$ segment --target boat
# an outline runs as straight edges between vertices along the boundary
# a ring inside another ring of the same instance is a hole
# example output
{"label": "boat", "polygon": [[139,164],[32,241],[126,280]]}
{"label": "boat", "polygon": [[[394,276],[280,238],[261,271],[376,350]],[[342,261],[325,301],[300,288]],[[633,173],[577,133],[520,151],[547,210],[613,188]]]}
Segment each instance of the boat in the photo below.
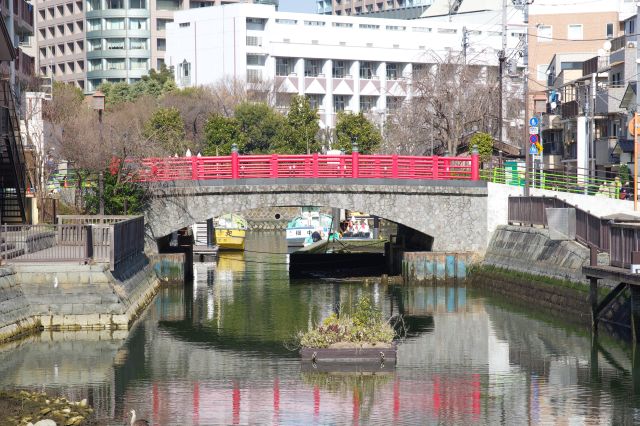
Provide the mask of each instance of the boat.
{"label": "boat", "polygon": [[371,240],[374,236],[374,217],[366,213],[354,211],[350,211],[346,220],[340,223],[340,229],[342,233],[341,239],[348,240]]}
{"label": "boat", "polygon": [[320,230],[325,239],[330,233],[332,225],[332,215],[321,213],[317,210],[304,210],[301,214],[292,219],[288,224],[286,230],[286,241],[288,247],[301,247],[305,245],[305,241],[312,240],[312,235],[316,230]]}
{"label": "boat", "polygon": [[214,218],[215,241],[219,248],[219,250],[244,250],[245,239],[247,227],[247,222],[244,217],[236,214],[226,214],[215,219]]}

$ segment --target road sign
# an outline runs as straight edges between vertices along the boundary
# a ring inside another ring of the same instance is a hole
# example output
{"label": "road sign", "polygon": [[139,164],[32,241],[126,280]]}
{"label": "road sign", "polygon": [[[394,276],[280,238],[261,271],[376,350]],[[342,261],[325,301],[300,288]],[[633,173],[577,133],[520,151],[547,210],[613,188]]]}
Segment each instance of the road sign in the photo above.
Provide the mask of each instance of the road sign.
{"label": "road sign", "polygon": [[539,132],[539,127],[537,126],[530,126],[529,130],[529,134],[531,135],[540,133]]}
{"label": "road sign", "polygon": [[535,144],[532,144],[531,143],[529,152],[531,155],[538,154],[538,150]]}
{"label": "road sign", "polygon": [[531,117],[529,121],[530,126],[535,127],[537,127],[539,123],[539,121],[538,117]]}
{"label": "road sign", "polygon": [[538,135],[536,134],[531,134],[530,137],[530,143],[534,144],[538,142]]}

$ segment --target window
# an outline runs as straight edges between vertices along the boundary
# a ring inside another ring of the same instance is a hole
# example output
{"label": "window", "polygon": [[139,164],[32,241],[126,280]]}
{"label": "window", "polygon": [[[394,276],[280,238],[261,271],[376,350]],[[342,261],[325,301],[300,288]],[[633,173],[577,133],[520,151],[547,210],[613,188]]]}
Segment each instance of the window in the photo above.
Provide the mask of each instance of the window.
{"label": "window", "polygon": [[341,28],[350,28],[354,25],[350,23],[336,22],[334,22],[333,25],[334,27]]}
{"label": "window", "polygon": [[109,70],[124,70],[125,68],[125,60],[123,59],[107,59],[106,62],[106,69]]}
{"label": "window", "polygon": [[166,39],[162,38],[158,38],[157,41],[157,50],[160,51],[166,51]]}
{"label": "window", "polygon": [[387,63],[386,67],[386,71],[387,79],[390,80],[397,80],[399,77],[399,64],[395,63]]}
{"label": "window", "polygon": [[325,22],[321,21],[304,21],[304,25],[307,26],[325,26]]}
{"label": "window", "polygon": [[343,95],[334,95],[334,110],[335,112],[344,111],[347,104],[348,103],[347,96]]}
{"label": "window", "polygon": [[606,24],[606,37],[609,38],[613,38],[614,36],[614,25],[613,23],[610,23]]}
{"label": "window", "polygon": [[190,27],[190,22],[182,22],[184,23],[179,23],[179,27],[182,28],[186,28]]}
{"label": "window", "polygon": [[129,8],[132,9],[146,9],[146,0],[129,0]]}
{"label": "window", "polygon": [[129,18],[129,29],[132,30],[148,30],[148,22],[146,18]]}
{"label": "window", "polygon": [[288,58],[276,57],[276,76],[287,76],[293,72],[294,62],[292,58]]}
{"label": "window", "polygon": [[414,27],[411,29],[415,32],[431,32],[431,28],[427,27]]}
{"label": "window", "polygon": [[633,19],[629,21],[629,33],[630,35],[634,35],[635,33],[635,19]]}
{"label": "window", "polygon": [[170,19],[157,19],[156,24],[156,29],[159,31],[164,31],[166,28],[166,24],[169,23],[174,22]]}
{"label": "window", "polygon": [[389,97],[388,95],[387,100],[387,108],[389,112],[393,112],[398,110],[400,109],[402,105],[403,99],[402,97]]}
{"label": "window", "polygon": [[363,61],[360,65],[360,78],[363,79],[372,79],[375,74],[374,63],[367,61]]}
{"label": "window", "polygon": [[246,20],[247,30],[256,30],[260,31],[264,30],[266,20],[262,18],[253,18],[248,17]]}
{"label": "window", "polygon": [[553,34],[552,30],[552,26],[546,25],[538,25],[537,28],[537,40],[539,43],[550,42],[552,41]]}
{"label": "window", "polygon": [[106,46],[107,50],[124,50],[124,39],[122,38],[116,38],[112,39],[107,39],[106,42]]}
{"label": "window", "polygon": [[102,70],[102,60],[100,59],[92,59],[90,60],[89,61],[89,71],[97,71]]}
{"label": "window", "polygon": [[306,59],[305,62],[305,76],[310,77],[316,77],[320,74],[322,73],[322,60],[314,59]]}
{"label": "window", "polygon": [[87,22],[88,31],[97,31],[102,30],[102,24],[101,19],[88,19]]}
{"label": "window", "polygon": [[247,54],[247,65],[250,66],[264,66],[265,62],[265,57],[264,55],[252,54]]}
{"label": "window", "polygon": [[349,71],[349,65],[347,61],[338,60],[334,60],[333,62],[332,71],[333,78],[345,78]]}
{"label": "window", "polygon": [[275,23],[280,24],[289,25],[293,25],[297,24],[297,20],[289,19],[276,19]]}
{"label": "window", "polygon": [[179,10],[180,8],[180,1],[178,0],[157,0],[156,3],[156,10],[170,11]]}
{"label": "window", "polygon": [[537,73],[536,78],[538,81],[542,81],[546,82],[547,80],[547,76],[546,72],[549,66],[549,64],[539,64],[537,67]]}
{"label": "window", "polygon": [[102,40],[100,39],[89,39],[88,42],[88,51],[102,50]]}
{"label": "window", "polygon": [[259,37],[253,36],[247,36],[246,38],[246,42],[247,46],[261,46],[261,41]]}
{"label": "window", "polygon": [[360,96],[360,111],[363,112],[368,112],[374,109],[377,105],[377,97],[373,96]]}
{"label": "window", "polygon": [[379,25],[369,24],[359,24],[359,28],[362,29],[379,29],[380,27]]}
{"label": "window", "polygon": [[161,69],[165,66],[165,62],[164,58],[158,58],[156,64],[157,64],[156,69],[160,70]]}
{"label": "window", "polygon": [[148,59],[144,58],[131,58],[129,59],[130,63],[130,69],[133,70],[144,70],[148,69]]}
{"label": "window", "polygon": [[437,32],[439,33],[446,34],[455,34],[457,33],[457,29],[445,28],[438,28]]}
{"label": "window", "polygon": [[106,20],[106,30],[124,30],[124,18],[109,18],[107,19]]}
{"label": "window", "polygon": [[262,80],[262,70],[260,69],[248,69],[247,72],[247,81],[250,82],[258,82]]}
{"label": "window", "polygon": [[124,0],[105,0],[106,4],[106,9],[124,9]]}
{"label": "window", "polygon": [[404,26],[386,26],[386,30],[391,31],[405,31],[406,29],[406,27]]}
{"label": "window", "polygon": [[581,24],[571,24],[569,25],[568,26],[568,36],[567,38],[571,40],[582,40],[583,38],[583,25]]}
{"label": "window", "polygon": [[319,109],[323,107],[323,95],[319,94],[308,94],[307,97],[309,102],[310,108],[315,110]]}
{"label": "window", "polygon": [[100,10],[102,9],[101,4],[101,0],[88,0],[87,3],[87,10],[89,11]]}
{"label": "window", "polygon": [[147,39],[145,38],[130,38],[129,41],[130,49],[133,50],[147,50]]}

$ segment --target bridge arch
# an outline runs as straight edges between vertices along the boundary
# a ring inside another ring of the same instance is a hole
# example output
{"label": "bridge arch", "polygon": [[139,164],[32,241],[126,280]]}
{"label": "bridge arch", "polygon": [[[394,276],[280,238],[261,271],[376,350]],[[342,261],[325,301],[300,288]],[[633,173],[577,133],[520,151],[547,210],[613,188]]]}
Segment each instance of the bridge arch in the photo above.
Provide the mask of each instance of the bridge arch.
{"label": "bridge arch", "polygon": [[149,238],[158,239],[186,226],[226,213],[266,207],[287,206],[329,206],[368,212],[414,229],[434,238],[433,251],[476,251],[484,249],[486,242],[487,187],[482,181],[423,181],[367,179],[245,179],[220,181],[176,181],[150,187],[153,197],[145,216]]}

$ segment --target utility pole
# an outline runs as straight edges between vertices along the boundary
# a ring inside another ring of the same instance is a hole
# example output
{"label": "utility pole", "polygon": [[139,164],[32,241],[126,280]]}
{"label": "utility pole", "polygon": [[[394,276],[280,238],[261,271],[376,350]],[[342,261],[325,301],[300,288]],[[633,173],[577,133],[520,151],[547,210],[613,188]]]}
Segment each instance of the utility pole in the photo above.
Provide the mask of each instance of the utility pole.
{"label": "utility pole", "polygon": [[[525,111],[523,135],[525,141],[528,141],[529,137],[528,125],[529,110],[528,95],[529,97],[528,82],[528,75],[529,71],[528,66],[528,12],[529,0],[524,0],[523,8],[524,22],[526,30],[524,35],[523,52],[524,79],[523,80],[524,88],[523,86],[524,95]],[[529,196],[530,192],[530,178],[531,156],[529,152],[529,146],[528,142],[525,142],[525,169],[524,196]]]}
{"label": "utility pole", "polygon": [[503,83],[506,58],[507,38],[507,0],[503,0],[502,17],[502,48],[499,54],[499,102],[498,135],[499,146],[502,146],[503,140],[504,119],[503,114],[504,109],[503,105],[504,91],[504,83]]}
{"label": "utility pole", "polygon": [[[597,76],[598,70],[596,67],[596,71],[592,74],[591,92],[592,98],[591,116],[590,136],[590,145],[588,153],[588,157],[589,177],[593,179],[595,178],[595,150],[596,130],[595,115],[597,87],[597,82],[596,78]],[[600,57],[598,57],[598,62],[599,62]]]}

